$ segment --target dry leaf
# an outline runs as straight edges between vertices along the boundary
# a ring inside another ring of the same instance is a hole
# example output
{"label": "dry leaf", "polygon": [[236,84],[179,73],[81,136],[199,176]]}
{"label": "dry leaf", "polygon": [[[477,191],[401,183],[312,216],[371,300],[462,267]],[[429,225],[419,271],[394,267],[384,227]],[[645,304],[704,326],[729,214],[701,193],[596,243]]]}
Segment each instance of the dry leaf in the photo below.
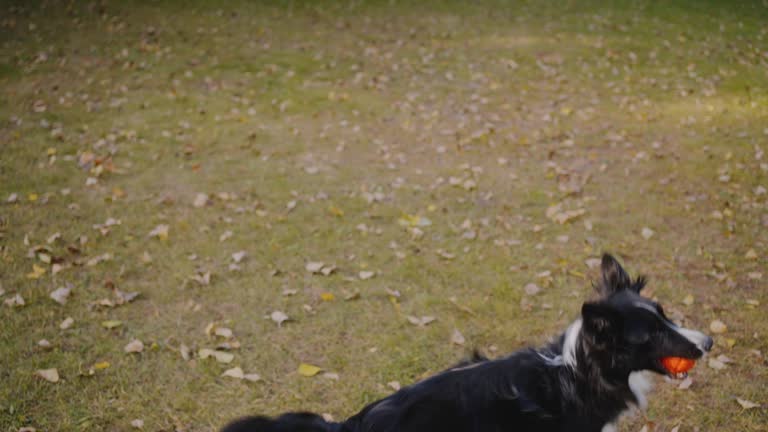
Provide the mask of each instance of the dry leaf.
{"label": "dry leaf", "polygon": [[112,329],[118,327],[122,325],[122,322],[118,320],[106,320],[108,321],[104,321],[100,324],[105,328],[108,329]]}
{"label": "dry leaf", "polygon": [[309,364],[301,363],[298,368],[298,373],[303,376],[307,377],[311,377],[317,375],[322,369],[319,367]]}
{"label": "dry leaf", "polygon": [[647,227],[643,227],[645,228],[642,228],[641,233],[642,237],[646,240],[649,240],[655,234],[654,231]]}
{"label": "dry leaf", "polygon": [[169,226],[165,224],[160,224],[153,229],[148,235],[150,237],[156,237],[160,240],[164,241],[168,239],[169,231]]}
{"label": "dry leaf", "polygon": [[452,343],[457,345],[462,346],[465,344],[465,338],[459,330],[455,329],[453,330],[451,337],[451,341]]}
{"label": "dry leaf", "polygon": [[401,388],[401,384],[397,381],[391,381],[387,383],[387,386],[391,388],[395,391],[399,391]]}
{"label": "dry leaf", "polygon": [[37,265],[38,264],[33,264],[33,268],[32,272],[29,273],[25,276],[30,279],[38,279],[43,276],[46,272],[46,269]]}
{"label": "dry leaf", "polygon": [[93,369],[98,370],[103,370],[108,368],[112,365],[107,361],[101,361],[103,362],[98,362],[93,365]]}
{"label": "dry leaf", "polygon": [[114,293],[117,298],[116,304],[120,305],[125,304],[131,302],[137,298],[141,294],[138,292],[126,292],[116,289],[115,288]]}
{"label": "dry leaf", "polygon": [[270,316],[273,321],[279,325],[277,326],[281,326],[283,322],[284,322],[290,319],[289,318],[284,312],[280,311],[273,311]]}
{"label": "dry leaf", "polygon": [[226,370],[222,375],[222,376],[229,377],[237,379],[244,379],[245,375],[243,371],[240,367],[236,367]]}
{"label": "dry leaf", "polygon": [[202,193],[198,193],[195,198],[193,202],[193,206],[197,208],[201,208],[206,206],[209,202],[209,198],[207,194]]}
{"label": "dry leaf", "polygon": [[198,272],[198,273],[191,277],[191,279],[201,285],[205,286],[210,285],[211,275],[210,271],[209,271],[202,273],[203,272]]}
{"label": "dry leaf", "polygon": [[218,362],[227,364],[231,362],[234,358],[233,354],[222,351],[214,350],[203,348],[198,351],[199,358],[206,359],[210,357],[214,357]]}
{"label": "dry leaf", "polygon": [[218,336],[222,337],[226,339],[230,339],[234,337],[234,335],[231,329],[224,327],[216,327],[214,331],[214,334]]}
{"label": "dry leaf", "polygon": [[527,295],[534,295],[538,294],[541,290],[541,288],[535,284],[533,283],[529,283],[525,285],[524,290]]}
{"label": "dry leaf", "polygon": [[23,298],[20,294],[17,293],[12,297],[4,300],[4,304],[7,306],[12,307],[21,307],[25,305],[26,304],[24,299]]}
{"label": "dry leaf", "polygon": [[129,353],[140,353],[144,350],[144,345],[141,340],[135,339],[130,342],[124,347],[124,352]]}
{"label": "dry leaf", "polygon": [[436,318],[431,316],[413,317],[415,316],[407,316],[408,321],[413,324],[422,327],[427,325],[431,323],[436,320]]}
{"label": "dry leaf", "polygon": [[48,381],[54,383],[58,382],[60,379],[58,372],[56,368],[47,369],[37,370],[35,374]]}
{"label": "dry leaf", "polygon": [[144,425],[144,421],[141,419],[135,419],[130,422],[130,425],[134,428],[138,429],[142,429]]}
{"label": "dry leaf", "polygon": [[681,390],[686,390],[692,386],[693,382],[691,376],[687,377],[681,382],[680,383],[677,388]]}
{"label": "dry leaf", "polygon": [[69,328],[73,325],[74,321],[74,319],[70,317],[68,317],[62,321],[59,326],[61,330],[65,330]]}
{"label": "dry leaf", "polygon": [[726,332],[727,331],[727,327],[722,321],[718,320],[713,320],[710,325],[710,329],[713,333],[717,334],[721,334]]}
{"label": "dry leaf", "polygon": [[359,275],[360,280],[364,280],[371,279],[376,273],[373,271],[360,271],[358,277]]}
{"label": "dry leaf", "polygon": [[736,398],[736,400],[742,408],[746,410],[749,409],[757,408],[761,406],[759,403],[757,403],[747,400],[739,398]]}
{"label": "dry leaf", "polygon": [[708,361],[708,366],[713,369],[717,370],[721,370],[725,368],[726,368],[726,364],[716,359],[711,359],[711,357]]}
{"label": "dry leaf", "polygon": [[311,273],[319,273],[324,266],[324,263],[320,262],[309,262],[305,264],[305,269]]}
{"label": "dry leaf", "polygon": [[248,254],[244,251],[240,251],[232,254],[232,258],[235,263],[240,263],[247,255]]}
{"label": "dry leaf", "polygon": [[256,382],[261,380],[260,374],[252,373],[250,374],[246,374],[244,375],[244,379],[251,382]]}

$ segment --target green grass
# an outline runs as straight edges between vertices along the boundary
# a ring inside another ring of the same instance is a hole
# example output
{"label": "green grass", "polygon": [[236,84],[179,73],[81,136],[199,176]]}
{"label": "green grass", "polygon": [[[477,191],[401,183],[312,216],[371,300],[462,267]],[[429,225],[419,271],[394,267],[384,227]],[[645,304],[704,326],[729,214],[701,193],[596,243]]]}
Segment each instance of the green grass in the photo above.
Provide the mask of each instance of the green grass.
{"label": "green grass", "polygon": [[[0,430],[131,430],[132,419],[144,419],[146,430],[208,431],[239,415],[307,409],[343,418],[390,391],[387,382],[407,384],[456,362],[475,347],[493,356],[544,341],[576,317],[582,301],[592,295],[585,260],[607,250],[621,255],[629,270],[651,275],[649,291],[688,326],[706,330],[713,319],[725,321],[729,331],[716,337],[715,357],[723,353],[735,361],[722,372],[701,363],[693,372],[694,385],[685,392],[659,378],[649,411],[622,422],[622,430],[652,429],[759,431],[766,425],[766,249],[767,197],[755,189],[767,186],[768,140],[768,7],[758,2],[487,2],[204,2],[4,3],[0,11],[0,279],[6,300],[20,293],[27,305],[0,308]],[[195,351],[221,343],[204,332],[211,321],[232,329],[240,345],[230,366],[178,354],[181,343]],[[563,226],[546,219],[546,208],[557,203],[587,213]],[[142,293],[136,301],[111,309],[93,305],[113,296],[111,286]],[[397,223],[404,214],[425,216],[433,222],[417,237]],[[35,245],[45,245],[65,269],[53,276],[51,266],[27,255]],[[340,380],[301,377],[295,370],[304,361],[338,374]],[[111,161],[113,169],[97,173],[76,163],[86,152]],[[220,376],[233,366],[262,375],[263,382],[249,384]],[[339,267],[330,277],[311,275],[303,268],[307,261],[322,261]],[[56,305],[47,295],[67,282],[75,287],[67,305]],[[589,176],[589,181],[574,195],[558,188],[568,176]],[[62,379],[55,385],[33,375],[39,369],[56,367]],[[127,355],[122,348],[134,337],[145,342],[144,353]],[[279,309],[293,319],[279,328],[265,317]],[[409,324],[406,315],[438,317],[424,329]],[[170,225],[167,242],[146,235],[159,224]],[[111,217],[122,221],[105,236],[93,228]],[[229,271],[232,252],[248,251],[239,271]],[[192,204],[198,192],[211,195],[211,205],[196,209]],[[524,296],[523,285],[534,281],[544,289],[535,297]],[[202,286],[190,279],[199,271],[213,274],[210,285]],[[468,339],[464,348],[449,343],[454,328]],[[762,408],[742,410],[735,398],[762,403]],[[111,252],[113,259],[88,267],[89,258]],[[27,278],[35,263],[47,270],[40,279]],[[89,377],[88,368],[105,360],[111,365]],[[101,328],[104,320],[122,320],[118,329]],[[375,270],[374,279],[358,280],[360,270]],[[58,324],[70,315],[76,323],[63,331]],[[648,241],[640,235],[645,226],[656,232]],[[384,199],[369,204],[366,197],[376,191]],[[395,307],[387,289],[403,294]],[[476,238],[464,238],[468,219]],[[36,345],[41,338],[51,342],[49,350]],[[758,259],[744,258],[752,248]],[[471,178],[477,187],[460,186]]]}

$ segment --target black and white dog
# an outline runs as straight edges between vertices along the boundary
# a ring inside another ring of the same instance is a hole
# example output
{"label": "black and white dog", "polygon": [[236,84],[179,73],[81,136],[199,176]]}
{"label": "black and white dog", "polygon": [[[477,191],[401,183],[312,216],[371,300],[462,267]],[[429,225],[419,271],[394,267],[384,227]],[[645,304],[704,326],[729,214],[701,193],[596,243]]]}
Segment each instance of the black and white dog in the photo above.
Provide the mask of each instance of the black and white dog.
{"label": "black and white dog", "polygon": [[700,358],[712,348],[713,340],[700,332],[679,327],[666,317],[660,305],[639,294],[647,281],[642,277],[632,280],[613,257],[607,254],[602,257],[600,281],[595,285],[601,299],[583,304],[580,318],[573,322],[557,340],[541,348],[520,350],[504,358],[491,360],[478,356],[441,373],[405,388],[372,404],[342,423],[327,422],[320,416],[309,413],[289,413],[276,418],[250,417],[238,420],[225,427],[222,432],[473,432],[552,431],[607,432],[616,430],[615,425],[621,414],[632,406],[645,407],[649,382],[643,373],[650,371],[680,378],[682,374],[672,374],[665,369],[661,361],[664,357]]}

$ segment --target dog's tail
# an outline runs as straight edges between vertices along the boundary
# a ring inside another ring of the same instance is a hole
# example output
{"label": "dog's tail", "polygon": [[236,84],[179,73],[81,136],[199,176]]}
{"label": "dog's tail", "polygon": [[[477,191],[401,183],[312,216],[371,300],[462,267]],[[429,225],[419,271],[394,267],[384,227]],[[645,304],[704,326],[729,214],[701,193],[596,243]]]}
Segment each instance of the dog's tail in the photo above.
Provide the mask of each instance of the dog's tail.
{"label": "dog's tail", "polygon": [[342,424],[328,422],[320,416],[312,413],[303,413],[290,413],[284,414],[276,418],[270,418],[261,416],[255,417],[247,417],[236,420],[223,428],[221,432],[347,432],[342,428]]}

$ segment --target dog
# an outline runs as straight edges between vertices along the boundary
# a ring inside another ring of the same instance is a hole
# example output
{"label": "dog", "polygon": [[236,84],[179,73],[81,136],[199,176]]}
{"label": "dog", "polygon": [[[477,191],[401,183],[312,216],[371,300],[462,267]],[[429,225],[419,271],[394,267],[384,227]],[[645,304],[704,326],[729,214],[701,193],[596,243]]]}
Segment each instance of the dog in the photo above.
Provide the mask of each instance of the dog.
{"label": "dog", "polygon": [[443,372],[404,388],[385,398],[371,404],[342,423],[329,422],[319,415],[301,412],[284,414],[276,418],[248,417],[235,421],[223,428],[222,432],[520,432],[526,431],[545,432],[613,432],[620,415],[633,407],[646,408],[646,394],[650,389],[648,372],[682,378],[685,374],[668,372],[660,359],[667,357],[700,358],[713,347],[713,339],[700,332],[680,327],[666,317],[661,305],[639,294],[646,284],[646,277],[631,279],[615,258],[606,253],[601,259],[601,276],[595,286],[600,299],[583,304],[580,316],[556,339],[543,347],[523,349],[505,357],[492,360],[478,355]]}

